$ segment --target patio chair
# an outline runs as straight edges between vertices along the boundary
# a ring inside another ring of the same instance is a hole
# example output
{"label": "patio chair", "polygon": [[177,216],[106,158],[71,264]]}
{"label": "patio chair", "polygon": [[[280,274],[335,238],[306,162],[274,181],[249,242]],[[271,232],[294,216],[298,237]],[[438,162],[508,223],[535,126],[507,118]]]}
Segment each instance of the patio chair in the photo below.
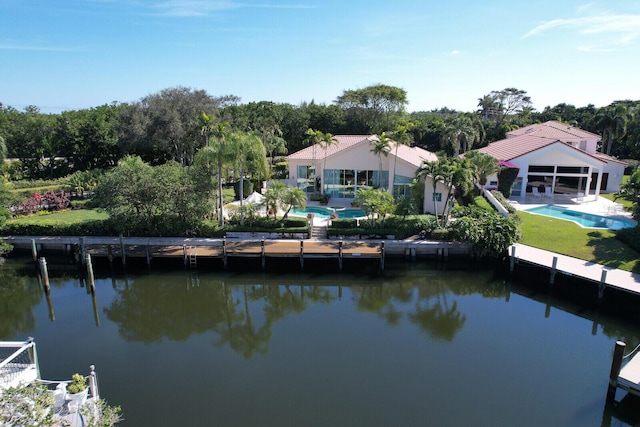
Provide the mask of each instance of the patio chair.
{"label": "patio chair", "polygon": [[532,193],[534,197],[542,197],[542,195],[537,187],[532,187]]}
{"label": "patio chair", "polygon": [[545,196],[550,198],[554,198],[553,197],[552,187],[545,187]]}

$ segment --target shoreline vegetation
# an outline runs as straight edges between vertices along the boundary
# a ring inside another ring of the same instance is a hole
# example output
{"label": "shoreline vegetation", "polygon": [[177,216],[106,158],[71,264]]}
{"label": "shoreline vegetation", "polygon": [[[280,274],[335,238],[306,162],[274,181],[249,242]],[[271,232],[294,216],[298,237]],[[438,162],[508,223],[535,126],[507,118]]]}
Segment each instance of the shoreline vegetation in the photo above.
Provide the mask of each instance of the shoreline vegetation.
{"label": "shoreline vegetation", "polygon": [[[479,194],[478,188],[488,184],[487,179],[498,174],[499,197],[507,200],[518,170],[476,150],[494,141],[505,139],[508,131],[551,120],[574,125],[602,137],[598,151],[629,164],[620,194],[615,195],[638,219],[640,194],[638,136],[640,132],[640,101],[616,101],[605,107],[560,105],[536,112],[526,91],[516,88],[494,90],[480,98],[476,112],[461,112],[444,108],[427,112],[407,112],[408,98],[405,89],[381,84],[345,91],[330,105],[303,102],[298,106],[265,101],[243,104],[234,95],[212,96],[205,91],[180,86],[162,90],[131,103],[119,103],[57,114],[43,114],[33,105],[21,112],[12,107],[0,108],[0,235],[55,235],[196,236],[221,237],[231,231],[311,232],[306,221],[287,217],[291,209],[305,206],[308,200],[330,202],[322,177],[315,175],[320,161],[324,166],[335,135],[379,135],[369,154],[378,158],[376,181],[358,190],[354,200],[367,214],[367,222],[336,218],[326,232],[330,235],[384,236],[466,242],[472,245],[474,256],[504,257],[507,247],[517,242],[625,270],[639,272],[640,227],[619,231],[579,229],[570,223],[545,220],[523,213],[497,214]],[[423,161],[412,176],[401,177],[396,186],[396,162],[399,145],[418,147],[436,155],[437,160]],[[313,163],[290,172],[285,155],[314,147]],[[395,140],[393,167],[386,165],[394,188],[384,188],[383,158],[388,155]],[[230,203],[243,200],[256,189],[266,198],[261,205]],[[0,256],[11,249],[0,241]],[[433,185],[433,193],[426,192],[425,185]],[[417,215],[428,210],[434,215]]]}

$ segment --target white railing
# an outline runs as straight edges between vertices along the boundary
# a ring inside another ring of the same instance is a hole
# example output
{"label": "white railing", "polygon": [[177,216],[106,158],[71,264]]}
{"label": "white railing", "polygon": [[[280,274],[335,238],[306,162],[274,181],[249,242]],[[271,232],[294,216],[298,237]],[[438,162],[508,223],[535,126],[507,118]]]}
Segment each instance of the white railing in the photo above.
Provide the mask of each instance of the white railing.
{"label": "white railing", "polygon": [[0,342],[0,390],[17,386],[21,384],[28,384],[40,377],[36,348],[35,344],[30,337],[28,341],[22,342],[11,341],[7,342]]}

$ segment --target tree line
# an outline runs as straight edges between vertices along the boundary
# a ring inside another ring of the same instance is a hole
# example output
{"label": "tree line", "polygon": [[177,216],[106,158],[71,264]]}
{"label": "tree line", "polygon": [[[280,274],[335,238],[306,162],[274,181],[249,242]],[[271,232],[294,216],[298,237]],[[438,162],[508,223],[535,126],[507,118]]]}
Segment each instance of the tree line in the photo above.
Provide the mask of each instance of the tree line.
{"label": "tree line", "polygon": [[478,98],[478,109],[473,112],[462,112],[445,108],[429,111],[407,112],[408,99],[406,91],[396,87],[379,84],[360,89],[346,90],[331,104],[318,104],[313,101],[295,105],[265,101],[244,103],[234,95],[212,96],[205,91],[182,87],[169,88],[131,103],[117,103],[56,114],[43,114],[33,105],[21,111],[0,104],[0,150],[7,158],[19,161],[3,164],[2,171],[5,177],[12,180],[62,177],[77,171],[112,168],[125,156],[138,156],[150,165],[159,165],[171,161],[191,166],[197,152],[207,146],[211,131],[224,122],[230,129],[255,135],[263,142],[272,167],[277,156],[297,151],[313,143],[308,136],[308,129],[318,130],[326,134],[405,134],[409,143],[439,154],[453,156],[504,138],[508,131],[534,123],[556,120],[602,135],[601,151],[623,159],[640,159],[640,101],[616,101],[605,107],[578,107],[568,104],[561,104],[538,111],[533,110],[531,99],[524,90],[513,88],[497,90]]}

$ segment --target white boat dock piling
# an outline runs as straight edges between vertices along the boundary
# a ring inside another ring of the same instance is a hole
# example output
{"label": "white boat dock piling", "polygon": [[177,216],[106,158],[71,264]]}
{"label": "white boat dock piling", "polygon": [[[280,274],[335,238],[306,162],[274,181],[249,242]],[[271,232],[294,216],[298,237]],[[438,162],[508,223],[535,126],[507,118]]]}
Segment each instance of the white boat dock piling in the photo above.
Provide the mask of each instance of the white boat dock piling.
{"label": "white boat dock piling", "polygon": [[35,241],[35,239],[31,239],[32,258],[33,258],[34,263],[37,263],[38,261],[37,247]]}
{"label": "white boat dock piling", "polygon": [[85,258],[86,262],[87,273],[89,280],[89,284],[92,294],[95,294],[95,284],[93,268],[91,259],[91,255],[87,253]]}
{"label": "white boat dock piling", "polygon": [[606,404],[612,404],[615,400],[616,391],[618,386],[618,379],[620,372],[622,364],[624,352],[626,345],[623,341],[616,341],[614,349],[613,358],[611,368],[608,388],[606,400]]}
{"label": "white boat dock piling", "polygon": [[43,280],[43,282],[44,290],[46,294],[49,294],[50,290],[50,286],[46,259],[43,257],[39,259],[40,272]]}

